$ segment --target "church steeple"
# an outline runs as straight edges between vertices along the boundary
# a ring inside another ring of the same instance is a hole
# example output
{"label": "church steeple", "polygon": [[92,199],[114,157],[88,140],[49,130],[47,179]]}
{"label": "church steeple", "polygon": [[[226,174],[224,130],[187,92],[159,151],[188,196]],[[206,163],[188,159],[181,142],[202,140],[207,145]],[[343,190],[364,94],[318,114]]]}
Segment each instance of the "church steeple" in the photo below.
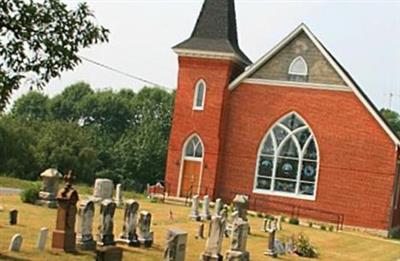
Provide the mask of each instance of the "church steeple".
{"label": "church steeple", "polygon": [[194,29],[189,39],[188,39],[172,48],[178,53],[183,50],[187,51],[189,50],[193,51],[212,52],[222,53],[236,57],[241,62],[247,65],[251,63],[250,59],[241,51],[238,42],[236,21],[235,6],[234,0],[205,0],[203,4],[202,9],[198,18]]}

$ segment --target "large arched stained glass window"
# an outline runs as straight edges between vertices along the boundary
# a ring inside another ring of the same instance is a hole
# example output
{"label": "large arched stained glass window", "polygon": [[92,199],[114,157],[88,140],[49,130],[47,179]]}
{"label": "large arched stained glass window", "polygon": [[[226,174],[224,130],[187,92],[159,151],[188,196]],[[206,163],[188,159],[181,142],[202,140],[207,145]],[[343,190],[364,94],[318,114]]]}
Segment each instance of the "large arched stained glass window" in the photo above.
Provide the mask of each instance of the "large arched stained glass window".
{"label": "large arched stained glass window", "polygon": [[315,138],[307,124],[295,113],[290,113],[275,124],[269,131],[260,145],[254,186],[255,192],[283,195],[306,198],[314,198],[315,196],[318,168],[318,150]]}

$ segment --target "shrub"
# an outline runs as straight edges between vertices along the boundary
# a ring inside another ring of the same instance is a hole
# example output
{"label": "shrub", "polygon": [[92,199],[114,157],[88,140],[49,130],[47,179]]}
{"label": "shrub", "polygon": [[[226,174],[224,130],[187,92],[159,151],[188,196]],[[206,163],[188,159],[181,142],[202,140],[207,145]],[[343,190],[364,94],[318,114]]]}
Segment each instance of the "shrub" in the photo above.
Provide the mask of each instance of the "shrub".
{"label": "shrub", "polygon": [[320,229],[326,231],[326,227],[323,223],[320,227]]}
{"label": "shrub", "polygon": [[281,218],[281,222],[286,222],[286,216],[282,215]]}
{"label": "shrub", "polygon": [[289,224],[295,225],[299,225],[299,219],[294,217],[291,217],[289,220]]}
{"label": "shrub", "polygon": [[33,183],[33,184],[26,188],[21,192],[20,197],[22,202],[27,203],[34,204],[38,198],[38,197],[40,190],[40,184],[36,183]]}
{"label": "shrub", "polygon": [[309,222],[308,225],[311,229],[313,227],[313,223],[311,222]]}
{"label": "shrub", "polygon": [[263,218],[264,216],[264,214],[260,212],[257,212],[257,217],[259,218]]}
{"label": "shrub", "polygon": [[273,220],[276,218],[274,216],[267,214],[266,213],[265,218],[269,220]]}
{"label": "shrub", "polygon": [[310,242],[308,238],[303,234],[301,233],[296,236],[293,237],[293,242],[295,247],[295,251],[299,256],[312,258],[316,258],[320,255],[319,254],[317,250]]}
{"label": "shrub", "polygon": [[332,225],[330,226],[329,227],[329,231],[332,232],[334,231],[334,226]]}
{"label": "shrub", "polygon": [[400,227],[398,227],[390,229],[389,234],[389,238],[398,239],[400,239]]}

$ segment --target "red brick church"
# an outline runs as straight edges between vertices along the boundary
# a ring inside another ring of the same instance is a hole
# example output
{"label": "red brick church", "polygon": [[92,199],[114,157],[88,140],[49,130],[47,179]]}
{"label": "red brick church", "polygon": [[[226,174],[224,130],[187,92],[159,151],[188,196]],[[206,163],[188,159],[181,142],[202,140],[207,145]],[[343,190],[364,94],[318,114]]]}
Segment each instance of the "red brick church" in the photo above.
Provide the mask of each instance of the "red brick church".
{"label": "red brick church", "polygon": [[236,193],[249,195],[251,209],[266,212],[281,212],[292,215],[386,232],[400,225],[399,178],[399,156],[400,140],[380,115],[377,109],[350,75],[305,25],[300,25],[267,53],[253,63],[241,50],[238,44],[234,0],[205,0],[191,37],[174,47],[179,59],[179,74],[171,136],[169,142],[166,178],[169,194],[173,196],[185,197],[195,194],[209,194],[213,199],[219,197],[229,203]]}

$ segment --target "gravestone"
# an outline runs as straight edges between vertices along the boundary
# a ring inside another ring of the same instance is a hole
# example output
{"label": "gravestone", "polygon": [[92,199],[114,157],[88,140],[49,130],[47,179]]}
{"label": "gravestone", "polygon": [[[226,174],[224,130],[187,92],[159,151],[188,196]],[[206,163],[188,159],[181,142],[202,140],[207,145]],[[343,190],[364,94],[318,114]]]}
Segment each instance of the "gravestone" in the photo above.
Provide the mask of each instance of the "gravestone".
{"label": "gravestone", "polygon": [[192,219],[197,220],[195,221],[200,221],[201,218],[199,214],[199,197],[200,196],[196,195],[194,197],[193,195],[192,201],[191,212],[189,216]]}
{"label": "gravestone", "polygon": [[275,242],[276,230],[277,230],[275,222],[269,222],[269,227],[266,229],[269,234],[268,244],[268,248],[267,249],[264,253],[264,255],[272,256],[273,257],[277,257],[277,251],[275,246]]}
{"label": "gravestone", "polygon": [[77,245],[80,250],[96,250],[96,242],[93,238],[92,229],[94,216],[95,214],[95,209],[94,202],[90,200],[86,201],[82,201],[79,205],[78,211],[77,234]]}
{"label": "gravestone", "polygon": [[137,225],[137,219],[139,207],[139,203],[137,201],[133,200],[128,200],[125,204],[124,220],[122,233],[120,234],[120,238],[116,241],[120,242],[125,243],[131,246],[140,246],[140,245],[136,231]]}
{"label": "gravestone", "polygon": [[249,223],[239,218],[234,221],[232,230],[231,235],[231,240],[230,249],[227,251],[226,256],[226,260],[231,261],[248,261],[250,260],[250,256],[248,251],[246,250],[247,242],[249,227]]}
{"label": "gravestone", "polygon": [[109,179],[96,179],[93,193],[93,200],[96,202],[100,202],[106,199],[108,199],[112,200],[113,192],[113,186],[114,188],[113,182]]}
{"label": "gravestone", "polygon": [[208,194],[203,197],[202,212],[201,216],[203,220],[209,220],[211,219],[210,206],[210,202]]}
{"label": "gravestone", "polygon": [[57,170],[52,168],[50,168],[41,173],[40,176],[42,180],[42,187],[40,192],[39,193],[38,198],[39,198],[35,203],[39,205],[44,205],[48,207],[56,207],[57,205],[56,196],[58,191],[58,187],[61,179],[63,177],[61,173]]}
{"label": "gravestone", "polygon": [[223,260],[223,256],[220,254],[223,240],[224,236],[224,232],[225,228],[226,220],[220,216],[213,216],[210,222],[209,227],[209,231],[208,238],[206,242],[206,246],[205,250],[200,257],[200,261],[219,261]]}
{"label": "gravestone", "polygon": [[115,204],[116,202],[117,207],[122,207],[123,205],[122,193],[121,186],[122,186],[121,184],[117,184],[116,187]]}
{"label": "gravestone", "polygon": [[220,216],[220,212],[221,212],[224,206],[223,205],[222,199],[218,198],[217,200],[216,198],[214,210],[214,215],[219,216]]}
{"label": "gravestone", "polygon": [[103,246],[115,245],[113,230],[114,226],[113,218],[115,213],[116,205],[112,200],[108,199],[102,201],[100,211],[100,217],[99,234],[99,238],[97,242],[98,245]]}
{"label": "gravestone", "polygon": [[185,259],[186,248],[187,242],[187,232],[184,231],[180,229],[172,228],[167,231],[167,235],[166,246],[164,252],[164,261],[184,261]]}
{"label": "gravestone", "polygon": [[197,231],[197,235],[194,237],[197,239],[199,238],[204,239],[204,223],[200,223]]}
{"label": "gravestone", "polygon": [[42,229],[41,227],[38,237],[36,247],[38,249],[41,251],[44,251],[46,245],[49,229],[45,227],[43,227]]}
{"label": "gravestone", "polygon": [[280,240],[276,239],[275,239],[274,243],[274,247],[276,251],[277,255],[284,255],[286,252],[285,246]]}
{"label": "gravestone", "polygon": [[240,194],[236,195],[233,201],[234,210],[238,212],[238,217],[245,221],[247,221],[247,212],[249,204],[248,200],[248,196],[244,195],[238,195]]}
{"label": "gravestone", "polygon": [[76,233],[75,232],[75,220],[77,209],[76,204],[79,199],[78,192],[72,188],[72,182],[74,178],[70,170],[69,173],[64,176],[65,187],[60,190],[59,191],[56,198],[58,204],[57,215],[56,228],[53,233],[52,240],[52,248],[57,249],[61,249],[67,252],[75,252]]}
{"label": "gravestone", "polygon": [[9,250],[10,251],[20,251],[22,245],[23,239],[21,235],[19,234],[15,234],[12,238],[10,243]]}
{"label": "gravestone", "polygon": [[17,225],[18,214],[18,210],[15,209],[11,209],[9,212],[9,224],[12,225]]}
{"label": "gravestone", "polygon": [[123,259],[123,250],[120,248],[116,246],[101,246],[96,249],[96,256],[95,260],[98,261],[122,261]]}
{"label": "gravestone", "polygon": [[153,242],[153,233],[151,230],[151,220],[152,216],[150,212],[145,211],[141,211],[138,223],[138,241],[146,247],[151,247]]}
{"label": "gravestone", "polygon": [[276,228],[277,226],[277,231],[281,231],[282,229],[282,217],[281,216],[277,216],[276,219],[277,223]]}

